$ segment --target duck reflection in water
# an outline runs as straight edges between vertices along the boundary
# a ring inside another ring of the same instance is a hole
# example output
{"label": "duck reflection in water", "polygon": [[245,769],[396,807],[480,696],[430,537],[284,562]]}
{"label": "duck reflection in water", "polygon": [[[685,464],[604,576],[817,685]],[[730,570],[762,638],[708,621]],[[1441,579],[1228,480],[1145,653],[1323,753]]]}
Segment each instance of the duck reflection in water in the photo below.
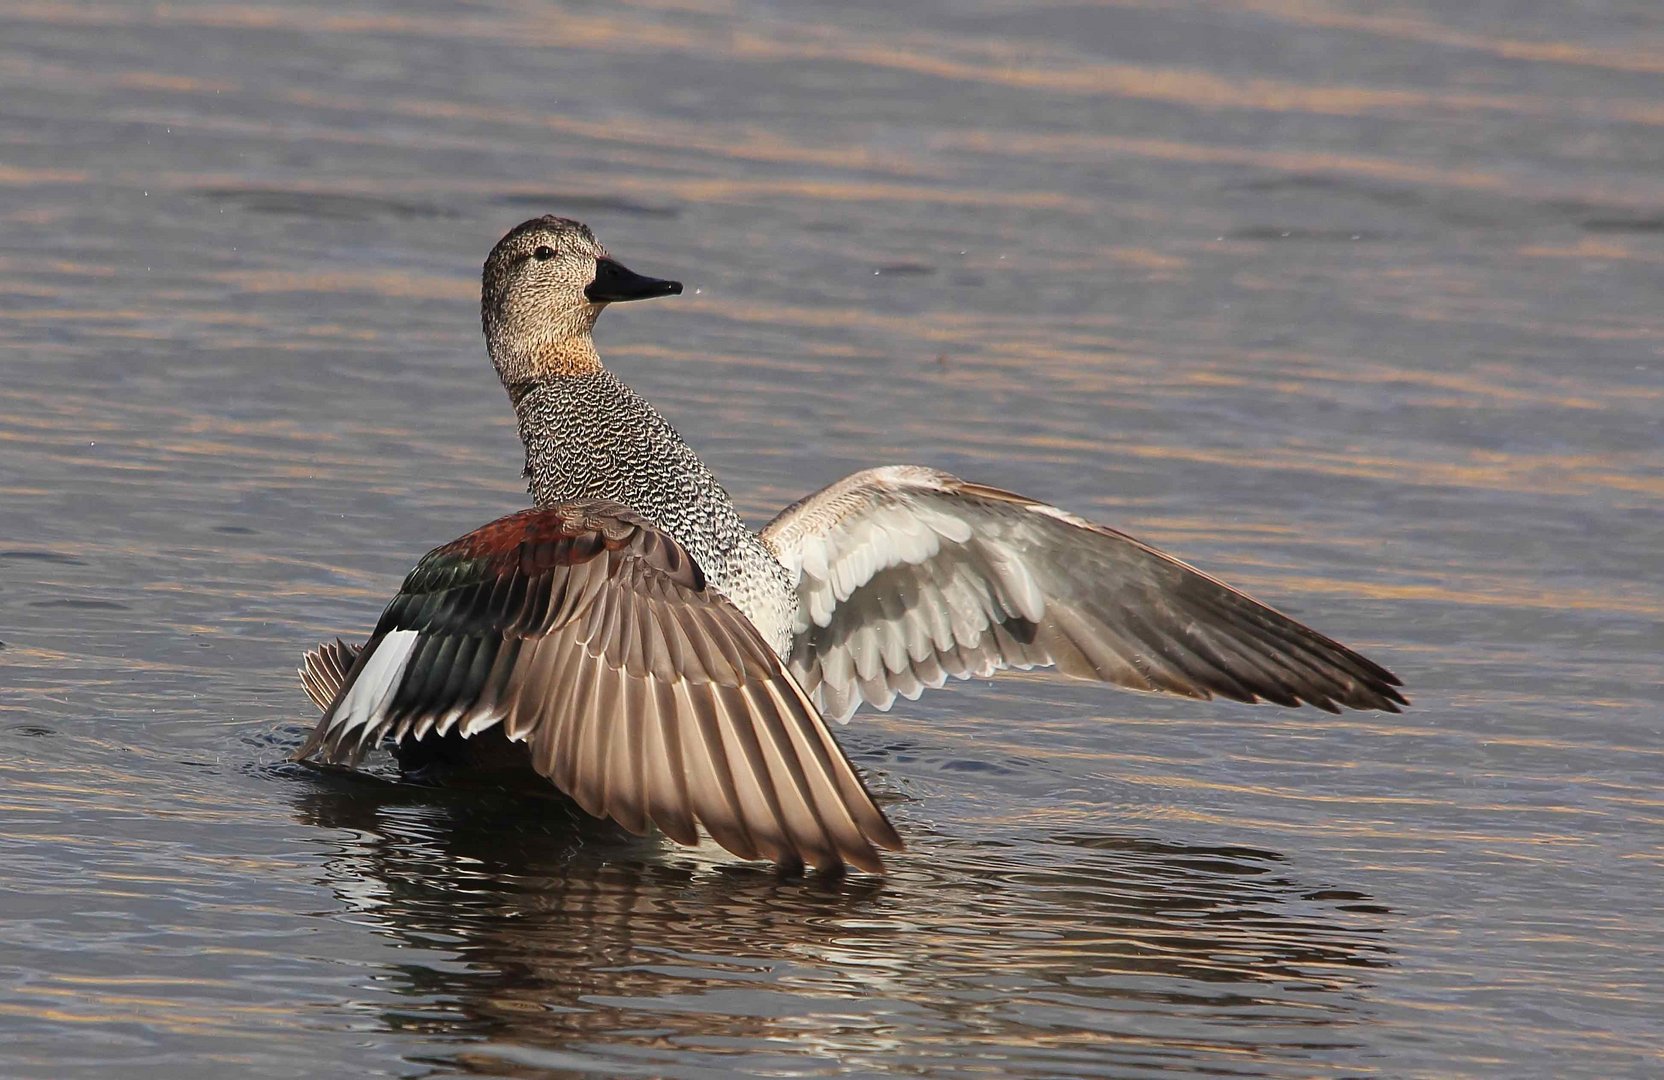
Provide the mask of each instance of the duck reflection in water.
{"label": "duck reflection in water", "polygon": [[324,879],[358,920],[368,918],[422,956],[393,970],[394,1001],[375,1005],[387,1029],[417,1035],[431,1061],[434,1042],[459,1044],[442,1055],[446,1068],[496,1075],[725,1075],[833,1060],[854,1071],[893,1067],[898,1052],[944,1075],[1021,1053],[1032,1072],[1061,1076],[1083,1065],[1161,1068],[1217,1062],[1296,1065],[1345,1055],[1367,1013],[1364,992],[1393,954],[1381,940],[1387,912],[1356,892],[1296,882],[1275,852],[1080,833],[978,844],[930,834],[915,838],[920,854],[886,876],[788,882],[765,870],[694,850],[639,857],[647,842],[570,809],[527,820],[520,795],[418,787],[338,773],[309,786],[300,811],[307,824],[338,831]]}

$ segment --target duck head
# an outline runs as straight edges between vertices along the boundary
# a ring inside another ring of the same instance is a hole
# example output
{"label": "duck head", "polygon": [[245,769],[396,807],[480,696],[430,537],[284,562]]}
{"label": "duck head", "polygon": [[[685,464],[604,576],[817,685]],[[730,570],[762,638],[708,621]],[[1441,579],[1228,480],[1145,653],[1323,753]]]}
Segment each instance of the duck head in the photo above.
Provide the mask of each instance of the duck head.
{"label": "duck head", "polygon": [[599,314],[610,303],[681,294],[682,283],[639,275],[613,259],[586,224],[552,215],[530,220],[513,228],[495,245],[483,268],[482,321],[491,357],[506,388],[544,377],[579,374],[601,367],[590,333]]}

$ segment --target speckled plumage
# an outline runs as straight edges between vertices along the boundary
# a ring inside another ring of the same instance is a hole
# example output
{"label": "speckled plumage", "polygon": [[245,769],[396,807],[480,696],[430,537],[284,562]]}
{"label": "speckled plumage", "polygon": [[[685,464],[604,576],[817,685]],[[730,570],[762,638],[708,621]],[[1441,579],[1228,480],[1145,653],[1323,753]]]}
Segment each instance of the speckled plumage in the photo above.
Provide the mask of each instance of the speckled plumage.
{"label": "speckled plumage", "polygon": [[793,613],[797,605],[793,581],[769,548],[740,519],[726,491],[678,433],[654,408],[610,372],[603,369],[583,374],[545,378],[522,388],[516,406],[530,492],[540,507],[603,497],[628,506],[676,539],[694,556],[710,584],[736,603],[781,657],[790,650]]}

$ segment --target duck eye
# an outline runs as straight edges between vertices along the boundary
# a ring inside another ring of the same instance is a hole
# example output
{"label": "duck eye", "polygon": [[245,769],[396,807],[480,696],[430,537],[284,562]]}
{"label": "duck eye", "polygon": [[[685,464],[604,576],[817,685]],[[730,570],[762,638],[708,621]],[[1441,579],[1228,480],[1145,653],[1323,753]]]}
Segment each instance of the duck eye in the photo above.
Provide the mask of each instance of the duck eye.
{"label": "duck eye", "polygon": [[550,247],[546,245],[541,245],[536,248],[533,253],[533,257],[538,261],[547,261],[555,257],[556,252]]}

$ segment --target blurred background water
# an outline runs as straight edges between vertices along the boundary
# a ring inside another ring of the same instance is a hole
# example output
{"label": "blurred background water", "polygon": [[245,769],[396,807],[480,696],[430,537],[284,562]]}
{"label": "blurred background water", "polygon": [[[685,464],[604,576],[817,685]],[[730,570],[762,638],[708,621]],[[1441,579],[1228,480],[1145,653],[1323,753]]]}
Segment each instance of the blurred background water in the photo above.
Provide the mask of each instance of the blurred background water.
{"label": "blurred background water", "polygon": [[[0,1073],[10,1077],[563,1076],[1640,1076],[1664,1073],[1664,739],[1659,700],[1664,624],[1664,15],[1656,5],[1294,0],[808,4],[791,0],[282,4],[0,1],[0,1029]],[[688,282],[687,296],[606,315],[602,354],[682,429],[754,520],[852,469],[913,460],[1042,497],[1129,530],[1231,580],[1396,668],[1417,702],[1403,717],[1166,701],[1030,676],[966,686],[854,722],[842,733],[912,845],[883,880],[785,882],[709,850],[677,851],[574,824],[559,808],[285,765],[311,715],[292,672],[301,651],[333,633],[360,637],[417,554],[525,501],[512,419],[477,332],[478,264],[505,228],[544,211],[584,218],[629,266]]]}

